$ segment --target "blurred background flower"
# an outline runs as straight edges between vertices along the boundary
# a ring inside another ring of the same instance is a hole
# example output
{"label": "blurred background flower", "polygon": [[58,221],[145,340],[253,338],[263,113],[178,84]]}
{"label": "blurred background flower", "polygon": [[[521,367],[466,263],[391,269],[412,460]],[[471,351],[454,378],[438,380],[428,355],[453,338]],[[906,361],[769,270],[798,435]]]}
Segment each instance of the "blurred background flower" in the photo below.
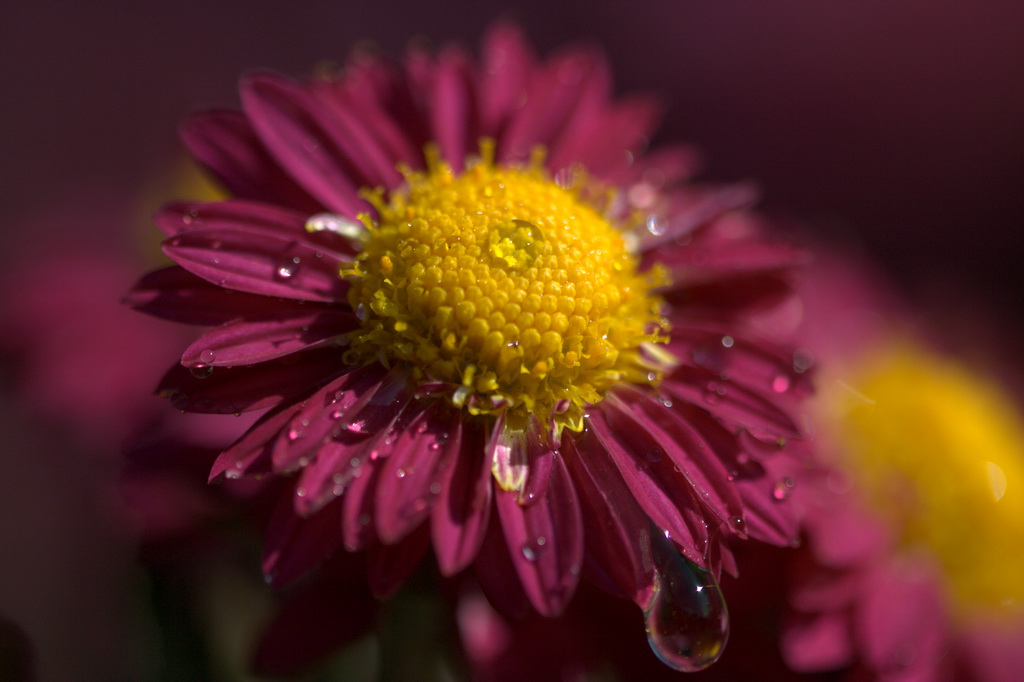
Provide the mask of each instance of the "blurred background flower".
{"label": "blurred background flower", "polygon": [[[142,4],[116,0],[100,8],[46,0],[0,5],[0,88],[6,93],[0,137],[0,220],[3,272],[36,265],[41,250],[70,237],[105,253],[131,253],[134,238],[120,227],[138,217],[137,197],[146,193],[154,176],[180,149],[174,130],[196,104],[229,105],[239,71],[258,65],[300,74],[322,59],[341,58],[355,42],[368,39],[396,54],[416,35],[473,46],[484,28],[501,14],[520,20],[542,53],[579,38],[593,38],[607,51],[624,90],[649,90],[663,96],[669,113],[658,139],[694,143],[708,159],[704,177],[727,181],[755,178],[764,190],[764,208],[799,219],[846,248],[870,252],[918,305],[916,316],[959,328],[956,349],[982,359],[1021,331],[1022,276],[1015,257],[1024,210],[1024,145],[1020,125],[1024,111],[1024,43],[1018,39],[1024,7],[1014,0],[951,3],[795,0],[782,6],[757,0],[674,2],[514,2],[497,7],[467,2],[446,11],[410,2],[258,4],[233,1]],[[139,603],[135,537],[126,537],[108,503],[118,464],[103,468],[69,453],[96,451],[98,441],[119,438],[107,429],[76,430],[31,408],[15,386],[16,368],[6,356],[3,370],[4,474],[1,493],[0,616],[15,624],[3,641],[30,641],[41,679],[136,678],[147,668],[131,650],[151,625]],[[1021,364],[1010,355],[998,373],[1020,377]],[[946,302],[953,294],[970,302],[952,314]],[[62,207],[103,220],[64,219]],[[995,324],[962,324],[963,320],[995,320]],[[124,358],[126,348],[106,352]]]}

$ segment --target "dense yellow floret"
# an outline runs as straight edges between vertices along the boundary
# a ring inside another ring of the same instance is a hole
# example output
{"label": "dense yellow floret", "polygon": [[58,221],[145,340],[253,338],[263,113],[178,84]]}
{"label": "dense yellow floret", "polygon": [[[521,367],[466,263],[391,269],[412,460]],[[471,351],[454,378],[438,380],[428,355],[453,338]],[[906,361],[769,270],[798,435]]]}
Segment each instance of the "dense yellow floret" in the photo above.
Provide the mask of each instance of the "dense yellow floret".
{"label": "dense yellow floret", "polygon": [[580,430],[585,406],[598,402],[609,387],[620,381],[647,383],[659,381],[661,368],[646,358],[640,347],[665,340],[666,324],[652,290],[668,281],[660,267],[641,273],[623,233],[602,214],[602,200],[595,201],[582,190],[558,186],[536,160],[528,167],[500,167],[490,161],[490,145],[483,144],[483,158],[459,175],[430,153],[427,171],[403,170],[405,186],[387,196],[382,189],[365,193],[378,212],[377,219],[363,218],[368,231],[362,253],[341,272],[351,283],[350,302],[365,322],[351,340],[347,358],[351,363],[374,358],[411,364],[420,382],[452,385],[451,401],[475,414],[504,412],[511,417],[535,413],[543,419],[554,414],[555,425]]}

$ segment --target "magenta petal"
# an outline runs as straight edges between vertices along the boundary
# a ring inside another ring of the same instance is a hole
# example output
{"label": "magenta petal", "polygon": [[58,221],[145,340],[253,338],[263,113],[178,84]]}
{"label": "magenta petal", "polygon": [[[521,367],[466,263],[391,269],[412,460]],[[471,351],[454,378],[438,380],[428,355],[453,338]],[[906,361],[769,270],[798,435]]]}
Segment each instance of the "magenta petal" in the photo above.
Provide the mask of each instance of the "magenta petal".
{"label": "magenta petal", "polygon": [[311,670],[323,665],[347,645],[372,632],[376,620],[377,602],[367,588],[363,557],[337,552],[329,562],[306,581],[290,586],[262,631],[252,659],[252,671],[258,678],[293,679],[298,671]]}
{"label": "magenta petal", "polygon": [[280,205],[295,207],[309,213],[316,213],[323,210],[322,206],[282,171],[267,151],[242,112],[229,110],[214,110],[193,115],[185,121],[180,130],[181,136],[192,155],[211,171],[232,195],[242,199],[253,199]]}
{"label": "magenta petal", "polygon": [[196,376],[186,367],[177,364],[162,378],[157,390],[158,394],[169,400],[175,408],[188,412],[230,414],[271,407],[285,399],[296,395],[337,373],[340,365],[336,349],[316,349],[259,364],[253,367],[217,367],[212,373]]}
{"label": "magenta petal", "polygon": [[384,544],[393,544],[425,520],[442,488],[442,481],[446,479],[461,450],[461,421],[457,412],[440,399],[411,418],[403,418],[397,426],[394,441],[387,456],[380,464],[380,480],[377,485],[374,519],[378,536]]}
{"label": "magenta petal", "polygon": [[668,350],[678,357],[691,360],[693,364],[712,373],[722,376],[776,402],[805,396],[811,392],[811,384],[808,375],[795,369],[792,349],[780,347],[764,339],[751,338],[724,328],[706,327],[696,327],[691,324],[674,328]]}
{"label": "magenta petal", "polygon": [[244,474],[257,475],[272,472],[271,452],[274,437],[293,417],[302,408],[300,403],[284,403],[269,411],[257,420],[242,437],[237,440],[233,445],[218,456],[212,468],[209,479],[211,482],[221,478],[237,478]]}
{"label": "magenta petal", "polygon": [[796,672],[812,672],[837,669],[850,664],[854,659],[852,636],[848,614],[844,611],[806,616],[795,616],[785,627],[781,640],[781,649],[787,664]]}
{"label": "magenta petal", "polygon": [[272,317],[250,318],[235,320],[206,333],[184,352],[181,361],[185,366],[228,366],[254,364],[277,358],[308,348],[324,344],[336,339],[339,335],[359,327],[359,322],[351,312],[344,310],[307,310],[295,307],[290,312],[282,312]]}
{"label": "magenta petal", "polygon": [[364,175],[354,162],[343,136],[309,91],[294,81],[274,74],[256,73],[244,78],[240,89],[243,108],[260,138],[270,152],[295,181],[332,211],[351,218],[369,209],[369,205],[357,196]]}
{"label": "magenta petal", "polygon": [[650,520],[639,506],[604,449],[591,434],[587,434],[578,449],[572,436],[565,434],[563,438],[561,450],[567,467],[578,491],[584,527],[586,569],[589,577],[607,590],[640,603],[641,597],[648,592],[653,576],[650,543]]}
{"label": "magenta petal", "polygon": [[439,146],[442,156],[456,172],[461,172],[470,144],[475,145],[478,137],[477,104],[474,100],[467,58],[459,51],[449,50],[440,56],[434,75],[431,91],[430,121],[434,139]]}
{"label": "magenta petal", "polygon": [[528,156],[532,148],[539,144],[552,146],[570,123],[575,123],[576,115],[581,108],[594,107],[607,98],[610,82],[608,68],[599,55],[591,51],[575,50],[551,59],[531,85],[530,95],[522,107],[515,112],[503,137],[499,157],[503,161],[523,160]]}
{"label": "magenta petal", "polygon": [[342,500],[343,509],[342,518],[342,534],[345,547],[350,552],[360,551],[376,538],[372,514],[374,506],[376,486],[380,476],[380,468],[376,462],[371,461],[360,467],[345,490]]}
{"label": "magenta petal", "polygon": [[122,301],[140,311],[170,320],[194,325],[211,326],[219,325],[240,317],[286,314],[296,309],[293,301],[249,294],[220,287],[197,276],[179,266],[172,266],[144,274]]}
{"label": "magenta petal", "polygon": [[547,495],[528,504],[520,504],[519,497],[515,492],[500,490],[496,492],[496,505],[512,560],[524,589],[532,604],[543,616],[556,616],[565,608],[575,591],[582,563],[584,538],[582,514],[572,481],[561,458],[556,456],[553,461]]}
{"label": "magenta petal", "polygon": [[421,525],[418,529],[407,535],[396,544],[386,545],[375,543],[368,548],[368,575],[372,591],[377,597],[383,599],[390,597],[412,573],[422,560],[430,545],[430,534],[426,525]]}
{"label": "magenta petal", "polygon": [[462,448],[453,465],[446,469],[446,477],[440,480],[441,491],[434,505],[431,521],[433,541],[440,570],[446,576],[454,575],[469,565],[477,555],[488,525],[493,487],[489,461],[484,455],[484,432],[474,421],[462,424]]}
{"label": "magenta petal", "polygon": [[590,410],[588,423],[612,459],[639,504],[658,527],[667,532],[688,558],[701,565],[706,565],[706,549],[709,536],[707,522],[703,517],[700,504],[689,483],[683,475],[676,471],[672,459],[666,454],[665,445],[644,429],[645,425],[637,422],[630,414],[605,401]]}
{"label": "magenta petal", "polygon": [[701,433],[678,414],[673,408],[632,387],[624,386],[609,398],[615,400],[620,409],[629,411],[639,425],[650,433],[655,434],[658,442],[663,444],[677,471],[684,476],[693,488],[697,498],[703,502],[707,509],[724,523],[731,531],[744,535],[742,527],[743,505],[727,471]]}
{"label": "magenta petal", "polygon": [[341,545],[340,519],[341,503],[327,507],[311,518],[301,518],[295,514],[288,495],[281,497],[272,516],[267,530],[263,562],[263,572],[268,582],[276,586],[285,585],[304,575],[321,563]]}
{"label": "magenta petal", "polygon": [[234,228],[223,226],[212,226],[206,228],[184,231],[167,239],[163,246],[164,252],[182,267],[207,280],[222,287],[250,293],[293,299],[331,302],[344,301],[348,286],[338,273],[341,263],[337,255],[310,242],[301,231],[291,234],[283,230],[274,232],[253,227]]}
{"label": "magenta petal", "polygon": [[488,32],[483,42],[479,85],[481,113],[481,128],[483,134],[496,137],[505,122],[523,102],[523,96],[527,88],[531,71],[535,68],[535,58],[531,49],[516,26],[508,23],[499,23]]}
{"label": "magenta petal", "polygon": [[310,452],[317,458],[303,469],[299,482],[299,489],[304,493],[296,498],[296,509],[302,516],[313,513],[334,496],[341,495],[352,478],[357,476],[368,460],[386,456],[394,445],[389,443],[395,436],[394,424],[409,403],[410,389],[406,368],[398,367],[392,369],[376,389],[363,395],[346,411],[329,407],[319,413],[309,425],[310,436],[303,436],[306,443],[315,446]]}
{"label": "magenta petal", "polygon": [[870,588],[863,593],[862,602],[856,611],[855,630],[864,654],[873,667],[881,671],[888,669],[895,671],[904,666],[901,661],[911,661],[914,665],[934,665],[940,657],[946,620],[937,583],[925,566],[893,563],[888,565],[878,566],[865,578]]}
{"label": "magenta petal", "polygon": [[[352,368],[336,378],[305,400],[286,428],[282,428],[273,446],[273,460],[275,471],[288,472],[303,462],[316,458],[321,448],[344,430],[342,418],[357,404],[364,404],[379,387],[385,376],[385,369],[377,362],[365,366]],[[350,446],[365,434],[353,434],[357,438],[347,439],[338,446]]]}
{"label": "magenta petal", "polygon": [[633,98],[612,106],[602,101],[595,105],[593,113],[589,116],[577,114],[573,125],[565,130],[557,145],[552,149],[549,164],[552,169],[559,169],[581,163],[589,172],[604,178],[608,173],[628,164],[631,158],[626,152],[630,150],[637,150],[645,145],[660,115],[661,108],[654,99]]}
{"label": "magenta petal", "polygon": [[799,540],[799,519],[796,507],[788,498],[789,494],[786,489],[790,483],[795,484],[797,479],[789,475],[797,470],[796,464],[787,453],[779,453],[766,459],[764,463],[766,474],[758,479],[737,479],[735,485],[742,499],[746,512],[747,529],[751,537],[777,546],[792,546]]}
{"label": "magenta petal", "polygon": [[677,368],[662,384],[662,389],[675,399],[700,405],[720,418],[745,429],[762,438],[799,438],[800,430],[791,417],[768,398],[709,371],[684,365]]}
{"label": "magenta petal", "polygon": [[778,307],[793,295],[793,286],[783,274],[772,272],[750,274],[746,273],[702,283],[694,283],[684,288],[671,289],[663,293],[663,297],[672,309],[671,320],[690,321],[701,320],[730,322]]}
{"label": "magenta petal", "polygon": [[522,618],[529,610],[530,602],[515,568],[509,554],[509,546],[505,539],[501,523],[489,523],[474,566],[476,575],[481,587],[491,604],[504,615],[511,618]]}

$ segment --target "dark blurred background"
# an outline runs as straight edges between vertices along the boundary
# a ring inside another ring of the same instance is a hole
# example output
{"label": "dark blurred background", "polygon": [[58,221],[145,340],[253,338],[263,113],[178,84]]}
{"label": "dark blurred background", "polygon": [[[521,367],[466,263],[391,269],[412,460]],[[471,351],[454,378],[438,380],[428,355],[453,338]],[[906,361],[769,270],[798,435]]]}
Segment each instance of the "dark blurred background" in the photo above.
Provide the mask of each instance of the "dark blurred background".
{"label": "dark blurred background", "polygon": [[[275,2],[188,0],[161,3],[11,1],[0,5],[0,229],[4,230],[0,266],[7,272],[66,239],[123,252],[126,210],[111,211],[109,223],[51,218],[160,193],[152,186],[178,148],[175,125],[194,106],[235,103],[236,77],[249,67],[268,67],[302,75],[324,59],[341,59],[360,40],[397,55],[412,38],[426,37],[435,44],[454,40],[475,51],[482,31],[498,17],[519,21],[542,54],[579,39],[595,41],[609,53],[619,92],[648,91],[663,97],[668,113],[658,141],[687,141],[705,153],[705,178],[717,181],[754,180],[763,188],[763,209],[842,245],[868,253],[941,323],[943,297],[965,300],[1009,334],[1019,331],[1024,274],[1018,263],[1024,214],[1024,4],[1016,0],[964,0],[936,3],[925,0],[689,0],[460,2],[444,5],[419,2]],[[82,486],[101,488],[115,467],[96,473],[81,463],[66,464],[66,443],[20,413],[15,399],[4,398],[5,461],[0,488],[0,615],[11,621],[30,636],[44,677],[83,672],[64,679],[113,679],[146,666],[113,662],[132,646],[109,639],[134,632],[137,604],[109,596],[132,586],[130,541],[107,525],[104,508]]]}

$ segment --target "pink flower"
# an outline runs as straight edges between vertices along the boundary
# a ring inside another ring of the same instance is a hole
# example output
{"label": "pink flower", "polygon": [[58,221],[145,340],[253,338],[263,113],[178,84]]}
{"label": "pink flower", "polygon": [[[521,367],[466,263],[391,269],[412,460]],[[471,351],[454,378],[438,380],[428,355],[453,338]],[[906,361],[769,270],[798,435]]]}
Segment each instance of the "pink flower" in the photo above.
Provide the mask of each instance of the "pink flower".
{"label": "pink flower", "polygon": [[782,642],[789,665],[799,671],[827,670],[851,666],[860,679],[969,680],[1015,680],[1024,675],[1024,661],[1019,644],[1024,633],[1024,560],[1019,550],[1024,539],[1024,416],[1012,396],[985,374],[923,341],[921,332],[908,329],[906,310],[872,277],[850,265],[825,258],[823,264],[807,270],[807,322],[803,335],[821,365],[821,390],[811,409],[816,418],[815,439],[823,461],[801,478],[800,504],[806,508],[807,542],[792,577],[791,616]]}
{"label": "pink flower", "polygon": [[801,433],[790,412],[808,386],[789,349],[763,340],[758,321],[789,297],[788,269],[802,257],[791,249],[764,243],[749,189],[687,186],[693,158],[682,148],[642,155],[659,111],[647,98],[611,100],[609,72],[599,53],[578,48],[538,61],[515,29],[500,25],[486,38],[480,65],[457,48],[445,48],[436,57],[414,50],[402,65],[358,52],[340,72],[299,81],[263,71],[241,81],[242,110],[197,113],[182,128],[187,146],[236,198],[224,202],[171,204],[156,217],[176,266],[148,274],[129,295],[131,305],[156,315],[213,328],[189,347],[159,389],[181,411],[217,413],[268,411],[214,463],[211,479],[273,475],[289,482],[268,530],[263,570],[273,584],[289,583],[339,550],[366,551],[370,584],[379,596],[393,593],[432,545],[442,575],[453,576],[472,566],[491,602],[507,613],[530,606],[547,617],[564,611],[582,576],[645,609],[655,651],[674,668],[700,669],[719,657],[729,629],[715,575],[735,568],[726,540],[748,538],[785,546],[796,538],[796,516],[770,492],[788,461],[779,446]]}

